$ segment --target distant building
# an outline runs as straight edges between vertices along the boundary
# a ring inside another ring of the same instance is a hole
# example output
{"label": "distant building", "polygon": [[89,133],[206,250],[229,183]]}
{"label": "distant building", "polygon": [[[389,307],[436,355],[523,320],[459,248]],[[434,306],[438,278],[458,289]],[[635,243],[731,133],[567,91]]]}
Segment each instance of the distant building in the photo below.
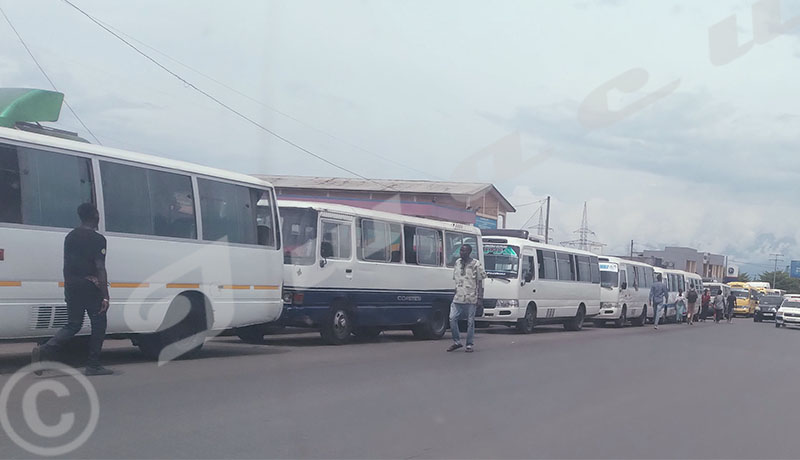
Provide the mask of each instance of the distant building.
{"label": "distant building", "polygon": [[681,247],[667,247],[663,250],[646,250],[642,252],[634,254],[633,259],[638,260],[656,266],[667,268],[672,268],[695,273],[705,278],[709,278],[721,281],[726,275],[725,256],[723,255],[700,252],[693,248]]}
{"label": "distant building", "polygon": [[447,182],[443,181],[366,179],[287,176],[255,175],[270,182],[275,186],[279,199],[307,200],[342,204],[400,214],[475,225],[480,228],[505,228],[508,213],[515,212],[515,207],[490,183]]}

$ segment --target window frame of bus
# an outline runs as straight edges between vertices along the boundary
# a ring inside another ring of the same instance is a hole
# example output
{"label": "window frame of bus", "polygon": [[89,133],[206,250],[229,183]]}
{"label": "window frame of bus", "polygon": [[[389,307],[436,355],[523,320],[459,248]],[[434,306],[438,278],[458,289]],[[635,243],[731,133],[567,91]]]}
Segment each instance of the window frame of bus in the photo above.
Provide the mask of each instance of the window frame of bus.
{"label": "window frame of bus", "polygon": [[[402,229],[403,235],[405,262],[406,264],[430,267],[443,267],[443,262],[444,242],[442,232],[440,229],[419,226],[408,224],[404,224]],[[420,262],[418,248],[421,237],[420,232],[430,232],[435,235],[435,243],[437,247],[435,253],[436,263],[424,263]],[[409,235],[406,230],[413,230],[413,232]],[[411,245],[409,245],[408,237],[411,236]],[[413,254],[413,261],[408,257]]]}
{"label": "window frame of bus", "polygon": [[[590,256],[586,255],[575,255],[577,281],[591,283],[591,261]],[[588,271],[589,272],[585,274],[589,276],[586,280],[581,275],[581,268],[580,268],[582,264],[586,265]]]}
{"label": "window frame of bus", "polygon": [[601,276],[599,266],[599,259],[597,256],[593,256],[589,255],[590,263],[590,276],[592,284],[601,284]]}
{"label": "window frame of bus", "polygon": [[[537,249],[537,260],[539,265],[537,272],[539,275],[538,279],[543,280],[559,281],[558,270],[558,263],[556,253],[555,251],[546,249]],[[553,261],[553,277],[548,276],[548,267],[546,263],[546,259],[549,259]],[[552,258],[546,257],[545,254],[546,253],[552,254]]]}
{"label": "window frame of bus", "polygon": [[[443,255],[443,259],[446,267],[454,269],[456,261],[461,257],[457,255],[450,264],[448,261],[447,246],[447,239],[448,235],[452,235],[460,237],[459,242],[459,247],[464,244],[464,238],[474,238],[474,246],[472,246],[472,255],[477,259],[476,255],[479,250],[480,235],[473,234],[456,231],[444,230]],[[482,254],[478,255],[482,257]]]}
{"label": "window frame of bus", "polygon": [[[352,260],[353,254],[353,226],[351,222],[321,217],[319,219],[320,226],[319,251],[318,256],[322,259],[342,260],[347,261]],[[349,238],[346,239],[348,244],[348,253],[346,257],[332,255],[328,257],[323,257],[322,252],[322,245],[324,241],[325,232],[324,228],[325,224],[335,225],[337,228],[337,241],[340,246],[340,254],[341,252],[341,248],[342,236],[339,227],[344,226],[349,227]]]}
{"label": "window frame of bus", "polygon": [[[197,189],[192,173],[157,167],[151,167],[146,164],[103,158],[98,160],[98,169],[100,173],[99,188],[103,198],[104,231],[110,234],[127,235],[133,235],[138,238],[155,239],[163,239],[179,241],[198,241],[200,232],[200,222],[198,218],[198,206]],[[105,164],[111,167],[133,168],[143,172],[147,186],[148,212],[153,228],[153,233],[145,233],[116,229],[109,229],[109,215],[107,211],[110,201],[106,195],[106,183],[110,184],[114,181],[106,181],[106,175],[112,176],[109,171],[103,172]],[[149,173],[151,172],[157,174],[165,174],[188,179],[191,190],[192,212],[192,219],[194,223],[194,237],[189,237],[155,234],[155,219],[156,215],[153,211]]]}
{"label": "window frame of bus", "polygon": [[[91,154],[83,152],[62,149],[6,139],[0,139],[0,148],[5,146],[15,149],[23,148],[46,154],[63,156],[88,161],[88,167],[89,187],[91,194],[90,203],[99,208],[98,201],[98,196],[99,184],[96,164],[97,158]],[[80,223],[77,213],[77,208],[81,203],[76,204],[73,209],[74,217],[74,225],[70,226],[60,226],[28,223],[24,223],[22,214],[23,206],[21,171],[17,171],[20,182],[20,222],[12,222],[0,221],[0,226],[16,228],[35,228],[39,229],[68,230],[77,227]],[[102,210],[100,210],[100,231],[102,228],[104,219]],[[17,166],[19,170],[19,152],[14,152],[17,156]]]}
{"label": "window frame of bus", "polygon": [[[357,234],[357,259],[364,262],[379,263],[404,263],[404,236],[402,224],[368,217],[361,217],[358,219]],[[383,260],[371,259],[367,259],[364,254],[365,247],[364,244],[364,231],[363,226],[365,221],[369,222],[378,223],[386,226],[385,236],[388,244],[385,248],[388,259]],[[392,248],[393,241],[392,238],[392,226],[398,227],[399,241],[400,247],[398,260],[394,260]]]}
{"label": "window frame of bus", "polygon": [[[573,254],[571,253],[560,251],[556,251],[556,257],[558,276],[558,281],[575,281],[574,270]],[[570,268],[569,278],[562,278],[561,267],[562,262],[568,265]],[[567,258],[559,257],[563,255]]]}
{"label": "window frame of bus", "polygon": [[[231,246],[254,247],[269,249],[280,249],[277,239],[277,232],[273,228],[273,245],[263,245],[258,243],[258,202],[264,198],[264,192],[267,192],[273,208],[273,216],[276,215],[275,208],[278,204],[272,188],[225,179],[223,178],[211,177],[200,174],[192,174],[195,184],[201,232],[198,232],[203,242],[213,244],[222,244]],[[261,192],[261,196],[256,199],[255,203],[251,202],[253,206],[253,218],[255,243],[245,243],[225,241],[221,241],[214,239],[208,239],[206,235],[206,229],[203,221],[204,215],[201,186],[201,181],[205,181],[220,184],[243,188],[251,192],[254,190]]]}

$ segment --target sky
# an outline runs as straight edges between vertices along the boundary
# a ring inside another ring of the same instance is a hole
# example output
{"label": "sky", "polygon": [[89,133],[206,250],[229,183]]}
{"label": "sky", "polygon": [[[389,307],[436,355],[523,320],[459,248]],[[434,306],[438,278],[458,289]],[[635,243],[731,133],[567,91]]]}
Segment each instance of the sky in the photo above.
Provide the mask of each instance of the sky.
{"label": "sky", "polygon": [[[247,173],[383,178],[479,181],[493,183],[515,205],[552,197],[551,222],[555,242],[573,239],[586,201],[590,226],[608,254],[627,254],[632,239],[636,251],[682,245],[729,256],[730,263],[751,274],[771,270],[770,253],[782,253],[781,269],[800,256],[800,215],[797,211],[800,158],[797,154],[800,129],[797,83],[800,79],[800,1],[772,0],[647,2],[619,0],[528,1],[410,0],[166,1],[72,0],[80,7],[182,78],[269,130],[336,165],[319,160],[226,109],[163,70],[60,0],[0,0],[0,4],[53,82],[102,144]],[[0,19],[0,87],[51,88],[6,22]],[[527,205],[508,217],[508,227],[537,224],[538,205]],[[67,109],[56,125],[89,136]]]}

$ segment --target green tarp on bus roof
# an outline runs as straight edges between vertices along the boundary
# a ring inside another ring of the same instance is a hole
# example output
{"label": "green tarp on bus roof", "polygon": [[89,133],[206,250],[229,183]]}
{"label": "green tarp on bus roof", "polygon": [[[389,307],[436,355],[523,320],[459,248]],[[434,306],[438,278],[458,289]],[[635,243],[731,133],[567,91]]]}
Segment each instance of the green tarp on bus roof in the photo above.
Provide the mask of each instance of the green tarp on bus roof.
{"label": "green tarp on bus roof", "polygon": [[38,89],[20,88],[0,88],[0,126],[13,128],[17,122],[54,122],[58,120],[65,94],[58,92]]}

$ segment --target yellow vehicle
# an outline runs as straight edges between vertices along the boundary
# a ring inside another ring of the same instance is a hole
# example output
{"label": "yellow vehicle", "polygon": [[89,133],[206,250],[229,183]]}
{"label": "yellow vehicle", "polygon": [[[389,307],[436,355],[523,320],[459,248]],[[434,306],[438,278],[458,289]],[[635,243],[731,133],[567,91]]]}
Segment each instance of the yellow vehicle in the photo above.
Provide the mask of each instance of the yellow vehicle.
{"label": "yellow vehicle", "polygon": [[758,305],[758,298],[757,291],[748,287],[735,287],[731,286],[731,291],[736,297],[736,302],[732,312],[734,316],[740,315],[745,316],[753,316]]}

